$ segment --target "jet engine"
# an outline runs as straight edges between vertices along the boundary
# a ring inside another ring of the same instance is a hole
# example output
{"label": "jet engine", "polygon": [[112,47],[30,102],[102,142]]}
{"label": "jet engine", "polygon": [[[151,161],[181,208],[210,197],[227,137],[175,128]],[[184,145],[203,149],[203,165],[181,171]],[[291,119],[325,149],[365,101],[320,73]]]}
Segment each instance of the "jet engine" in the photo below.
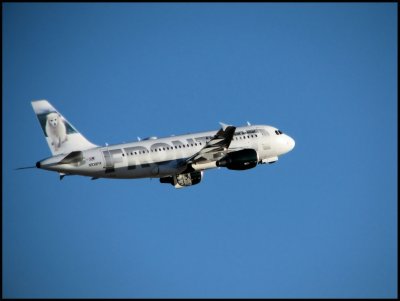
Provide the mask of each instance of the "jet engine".
{"label": "jet engine", "polygon": [[215,163],[219,167],[225,167],[232,170],[244,170],[248,169],[253,168],[257,165],[258,161],[258,159],[257,152],[253,149],[244,149],[242,150],[229,153],[224,157]]}
{"label": "jet engine", "polygon": [[172,185],[176,188],[181,188],[194,185],[200,183],[203,176],[203,171],[196,171],[194,172],[193,172],[166,177],[160,178],[160,183],[168,183]]}

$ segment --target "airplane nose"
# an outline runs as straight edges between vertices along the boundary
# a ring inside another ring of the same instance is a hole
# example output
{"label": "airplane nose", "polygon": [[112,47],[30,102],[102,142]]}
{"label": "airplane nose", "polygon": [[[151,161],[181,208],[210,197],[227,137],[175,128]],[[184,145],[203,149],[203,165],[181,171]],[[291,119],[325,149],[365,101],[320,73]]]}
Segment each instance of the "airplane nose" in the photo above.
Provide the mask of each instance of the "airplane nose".
{"label": "airplane nose", "polygon": [[288,143],[289,151],[290,151],[294,148],[295,144],[295,143],[294,139],[289,136],[288,135],[288,140],[287,145]]}

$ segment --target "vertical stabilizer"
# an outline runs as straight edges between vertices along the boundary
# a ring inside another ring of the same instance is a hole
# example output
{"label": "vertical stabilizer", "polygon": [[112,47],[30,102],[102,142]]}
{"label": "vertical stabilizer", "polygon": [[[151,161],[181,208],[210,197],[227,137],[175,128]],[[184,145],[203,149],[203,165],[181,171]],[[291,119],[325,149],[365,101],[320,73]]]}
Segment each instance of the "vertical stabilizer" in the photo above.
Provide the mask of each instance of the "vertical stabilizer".
{"label": "vertical stabilizer", "polygon": [[73,151],[79,151],[97,147],[97,145],[91,143],[74,127],[46,100],[40,100],[31,102],[35,113],[38,119],[44,134],[49,147],[53,155],[67,154]]}

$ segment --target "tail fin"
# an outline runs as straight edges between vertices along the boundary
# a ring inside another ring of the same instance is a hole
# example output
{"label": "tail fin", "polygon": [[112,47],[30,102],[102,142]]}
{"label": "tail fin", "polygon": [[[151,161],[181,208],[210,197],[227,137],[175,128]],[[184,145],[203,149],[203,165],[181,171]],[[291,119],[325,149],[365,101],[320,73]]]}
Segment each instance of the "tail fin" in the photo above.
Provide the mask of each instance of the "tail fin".
{"label": "tail fin", "polygon": [[97,145],[91,143],[81,134],[46,100],[40,100],[32,102],[33,109],[39,121],[50,149],[53,155],[67,154],[73,151],[79,151],[97,147]]}

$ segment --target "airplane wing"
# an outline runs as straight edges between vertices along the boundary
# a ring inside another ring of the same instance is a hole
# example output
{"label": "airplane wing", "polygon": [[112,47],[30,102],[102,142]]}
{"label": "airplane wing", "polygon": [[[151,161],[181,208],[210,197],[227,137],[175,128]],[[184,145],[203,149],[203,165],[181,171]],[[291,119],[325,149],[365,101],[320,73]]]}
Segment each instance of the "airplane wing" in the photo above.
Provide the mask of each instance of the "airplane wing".
{"label": "airplane wing", "polygon": [[190,164],[205,163],[215,161],[220,159],[226,155],[228,149],[233,137],[236,127],[227,125],[221,123],[222,127],[210,141],[198,152],[186,160],[186,164]]}

